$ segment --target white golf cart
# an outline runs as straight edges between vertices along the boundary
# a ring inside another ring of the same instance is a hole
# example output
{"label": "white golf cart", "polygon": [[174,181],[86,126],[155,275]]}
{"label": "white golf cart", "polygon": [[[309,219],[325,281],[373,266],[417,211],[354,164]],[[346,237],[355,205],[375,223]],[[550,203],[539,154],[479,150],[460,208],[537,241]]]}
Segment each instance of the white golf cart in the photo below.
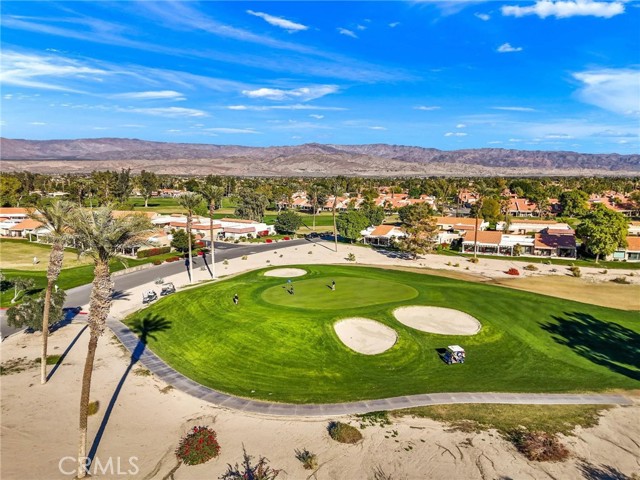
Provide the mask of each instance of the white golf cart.
{"label": "white golf cart", "polygon": [[443,356],[443,360],[449,365],[454,364],[460,364],[464,363],[466,358],[466,354],[464,349],[458,345],[451,345],[446,348],[445,354],[444,352]]}
{"label": "white golf cart", "polygon": [[152,302],[153,301],[157,300],[157,293],[152,290],[148,290],[150,291],[145,291],[143,294],[143,304],[147,304]]}

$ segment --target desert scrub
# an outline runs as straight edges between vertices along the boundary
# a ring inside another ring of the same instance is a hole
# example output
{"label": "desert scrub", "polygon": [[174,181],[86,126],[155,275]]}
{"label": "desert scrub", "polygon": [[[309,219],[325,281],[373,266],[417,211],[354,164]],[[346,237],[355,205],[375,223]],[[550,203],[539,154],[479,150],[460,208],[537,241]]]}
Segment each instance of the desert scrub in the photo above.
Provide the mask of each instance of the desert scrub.
{"label": "desert scrub", "polygon": [[90,416],[94,415],[99,411],[100,403],[97,399],[96,401],[90,402],[88,405],[88,416]]}
{"label": "desert scrub", "polygon": [[373,426],[377,425],[381,427],[387,426],[392,424],[387,411],[375,411],[367,413],[356,415],[356,419],[360,421],[360,428],[363,429],[369,426]]}
{"label": "desert scrub", "polygon": [[524,429],[518,429],[509,433],[508,438],[527,459],[533,461],[562,461],[568,458],[569,454],[568,450],[559,440],[555,435],[540,431],[536,431],[530,432]]}
{"label": "desert scrub", "polygon": [[581,271],[579,267],[574,265],[573,265],[569,267],[569,271],[571,272],[574,277],[579,278],[581,277]]}
{"label": "desert scrub", "polygon": [[354,444],[359,442],[363,438],[362,435],[358,429],[350,425],[341,422],[337,422],[331,421],[327,428],[329,434],[332,439],[341,443]]}
{"label": "desert scrub", "polygon": [[538,267],[532,264],[530,264],[523,267],[524,270],[531,271],[538,271]]}
{"label": "desert scrub", "polygon": [[473,258],[469,258],[468,261],[475,264],[479,263],[479,259],[476,257],[471,257]]}
{"label": "desert scrub", "polygon": [[346,258],[348,260],[346,261],[354,262],[356,261],[356,257],[354,253],[349,253]]}
{"label": "desert scrub", "polygon": [[272,468],[268,465],[268,461],[265,457],[260,456],[256,464],[252,464],[252,456],[248,455],[243,444],[243,460],[241,465],[237,464],[234,466],[228,465],[228,469],[223,475],[218,478],[221,480],[274,480],[279,475],[280,471]]}
{"label": "desert scrub", "polygon": [[215,431],[207,427],[202,427],[196,426],[186,435],[182,438],[178,447],[175,453],[179,460],[186,465],[198,465],[218,456],[221,448],[217,440]]}
{"label": "desert scrub", "polygon": [[295,456],[303,465],[304,469],[308,470],[312,470],[317,468],[318,464],[317,462],[317,458],[316,454],[310,453],[305,447],[301,450],[295,449]]}

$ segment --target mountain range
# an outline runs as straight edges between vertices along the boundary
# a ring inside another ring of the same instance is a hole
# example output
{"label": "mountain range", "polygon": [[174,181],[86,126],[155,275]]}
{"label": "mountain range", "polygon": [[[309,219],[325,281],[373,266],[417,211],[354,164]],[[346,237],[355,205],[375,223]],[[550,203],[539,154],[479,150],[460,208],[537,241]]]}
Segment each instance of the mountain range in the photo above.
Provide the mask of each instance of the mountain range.
{"label": "mountain range", "polygon": [[587,154],[568,151],[537,151],[489,148],[446,151],[430,148],[382,144],[340,145],[311,143],[295,146],[254,147],[225,145],[154,142],[134,139],[106,138],[67,140],[28,140],[0,138],[0,157],[3,171],[27,171],[43,173],[86,173],[96,170],[131,168],[134,173],[143,170],[164,174],[206,174],[264,176],[320,176],[343,175],[374,176],[418,176],[439,175],[462,176],[497,175],[636,175],[640,174],[640,155],[602,154]]}

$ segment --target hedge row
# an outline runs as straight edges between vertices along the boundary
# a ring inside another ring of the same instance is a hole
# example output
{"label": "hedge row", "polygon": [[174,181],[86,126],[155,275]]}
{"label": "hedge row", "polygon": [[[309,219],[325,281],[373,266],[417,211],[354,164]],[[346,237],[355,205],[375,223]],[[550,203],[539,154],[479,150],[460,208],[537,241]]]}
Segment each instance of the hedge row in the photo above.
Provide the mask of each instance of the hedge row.
{"label": "hedge row", "polygon": [[165,247],[160,247],[142,250],[139,250],[136,255],[137,255],[137,258],[145,258],[153,256],[155,256],[163,254],[168,253],[171,251],[171,247],[167,246]]}

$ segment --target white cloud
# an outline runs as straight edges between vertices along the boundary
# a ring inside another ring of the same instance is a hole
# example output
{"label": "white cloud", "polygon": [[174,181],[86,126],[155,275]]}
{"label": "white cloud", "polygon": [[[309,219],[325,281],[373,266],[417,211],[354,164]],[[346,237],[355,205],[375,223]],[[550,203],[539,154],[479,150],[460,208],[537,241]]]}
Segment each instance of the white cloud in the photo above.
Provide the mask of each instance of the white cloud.
{"label": "white cloud", "polygon": [[363,31],[367,29],[367,27],[363,25],[360,25],[360,24],[356,26],[356,29],[360,31]]}
{"label": "white cloud", "polygon": [[112,95],[113,98],[139,100],[167,99],[172,100],[185,100],[185,97],[181,93],[171,90],[162,90],[160,91],[153,91],[131,92],[119,94]]}
{"label": "white cloud", "polygon": [[518,5],[502,7],[502,14],[506,16],[522,17],[528,15],[536,15],[542,19],[552,16],[559,18],[568,18],[576,16],[593,16],[603,18],[609,18],[625,12],[624,4],[620,1],[608,2],[588,0],[560,0],[556,1],[548,0],[538,0],[534,5],[522,7]]}
{"label": "white cloud", "polygon": [[261,133],[252,129],[229,128],[219,127],[211,128],[203,129],[209,132],[223,133],[232,134],[257,134]]}
{"label": "white cloud", "polygon": [[242,94],[250,98],[262,98],[272,100],[299,100],[304,102],[322,97],[329,94],[336,93],[338,90],[338,86],[334,85],[322,85],[318,86],[304,87],[295,89],[287,90],[267,88],[261,88],[254,90],[243,90]]}
{"label": "white cloud", "polygon": [[640,113],[640,69],[602,69],[600,70],[592,70],[573,74],[574,78],[583,83],[582,87],[578,92],[578,96],[582,101],[619,114],[628,115],[636,115]]}
{"label": "white cloud", "polygon": [[314,114],[310,114],[309,117],[314,118],[320,120],[318,119],[323,119],[324,117],[324,115]]}
{"label": "white cloud", "polygon": [[475,14],[474,12],[474,16],[484,21],[486,21],[490,20],[491,16],[488,14],[484,13],[480,13],[476,12]]}
{"label": "white cloud", "polygon": [[256,12],[251,10],[247,10],[246,13],[264,19],[268,23],[274,26],[282,28],[290,32],[292,32],[308,30],[309,27],[302,24],[296,23],[286,19],[279,17],[274,16],[261,12]]}
{"label": "white cloud", "polygon": [[500,141],[490,141],[486,143],[490,144],[501,144],[504,142]]}
{"label": "white cloud", "polygon": [[205,112],[197,109],[174,107],[160,107],[158,108],[140,108],[120,109],[120,111],[134,113],[146,114],[150,115],[172,117],[204,117],[209,115]]}
{"label": "white cloud", "polygon": [[96,126],[92,127],[92,130],[100,131],[104,130],[108,130],[108,127],[105,127]]}
{"label": "white cloud", "polygon": [[110,73],[103,69],[90,67],[72,59],[56,56],[45,56],[26,54],[13,51],[3,51],[1,59],[0,83],[24,87],[74,92],[79,91],[67,85],[63,85],[58,82],[62,79],[86,79],[91,76],[94,80]]}
{"label": "white cloud", "polygon": [[313,110],[336,111],[343,111],[348,109],[340,107],[325,107],[306,104],[293,104],[291,105],[282,105],[260,106],[236,105],[231,105],[224,108],[231,110],[246,111],[257,111],[280,110]]}
{"label": "white cloud", "polygon": [[533,108],[528,107],[512,106],[499,106],[497,107],[491,107],[492,109],[497,110],[509,111],[528,112],[533,112],[537,111]]}
{"label": "white cloud", "polygon": [[457,124],[456,127],[456,128],[461,129],[461,128],[465,128],[468,126],[465,124],[459,123],[461,124]]}
{"label": "white cloud", "polygon": [[573,139],[574,137],[568,134],[562,133],[551,133],[553,134],[548,134],[543,138],[550,139]]}
{"label": "white cloud", "polygon": [[358,37],[353,31],[340,27],[336,29],[340,34],[348,36],[357,39]]}
{"label": "white cloud", "polygon": [[431,111],[438,110],[442,107],[438,106],[417,106],[413,109],[424,111]]}
{"label": "white cloud", "polygon": [[388,25],[390,28],[394,28],[400,25],[400,22],[391,22],[393,23],[389,23]]}
{"label": "white cloud", "polygon": [[449,137],[453,136],[458,137],[463,137],[468,135],[467,133],[463,132],[448,132],[444,134],[445,137]]}
{"label": "white cloud", "polygon": [[505,53],[518,52],[522,51],[524,49],[521,47],[514,47],[509,44],[511,43],[504,43],[497,48],[497,52],[501,53]]}
{"label": "white cloud", "polygon": [[374,130],[387,130],[387,128],[382,126],[370,126],[369,129]]}
{"label": "white cloud", "polygon": [[43,122],[31,122],[28,124],[36,126],[40,126],[47,125],[47,123]]}

